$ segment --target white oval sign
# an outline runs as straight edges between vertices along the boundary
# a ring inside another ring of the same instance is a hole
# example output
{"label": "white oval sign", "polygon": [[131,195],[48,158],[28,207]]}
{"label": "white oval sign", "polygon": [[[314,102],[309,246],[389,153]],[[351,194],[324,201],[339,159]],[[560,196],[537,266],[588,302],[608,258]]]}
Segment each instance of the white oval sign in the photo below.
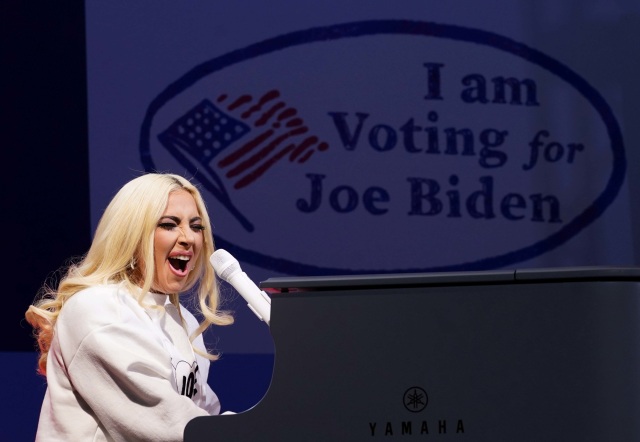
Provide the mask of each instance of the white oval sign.
{"label": "white oval sign", "polygon": [[141,128],[140,150],[145,170],[173,170],[193,176],[204,189],[216,230],[217,246],[227,248],[242,261],[287,274],[365,273],[488,269],[507,266],[545,253],[568,241],[601,215],[618,194],[626,168],[621,132],[608,104],[586,81],[556,60],[508,38],[479,30],[424,22],[368,21],[305,30],[270,39],[200,64],[168,86],[150,105]]}

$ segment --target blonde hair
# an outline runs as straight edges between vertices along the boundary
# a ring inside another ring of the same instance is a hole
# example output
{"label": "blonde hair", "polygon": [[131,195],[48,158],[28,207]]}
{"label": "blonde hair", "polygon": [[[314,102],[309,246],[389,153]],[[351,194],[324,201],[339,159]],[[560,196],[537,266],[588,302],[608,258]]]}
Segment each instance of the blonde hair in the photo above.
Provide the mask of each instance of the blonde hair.
{"label": "blonde hair", "polygon": [[[230,325],[234,318],[227,312],[218,310],[220,300],[215,275],[207,260],[214,250],[214,246],[210,220],[203,200],[197,188],[184,178],[178,175],[153,173],[141,176],[125,184],[108,205],[98,225],[90,249],[79,263],[71,265],[55,290],[45,286],[44,293],[39,300],[29,307],[25,315],[27,320],[33,327],[40,351],[38,366],[41,374],[46,374],[47,357],[53,336],[55,323],[65,302],[78,291],[94,285],[121,283],[133,294],[137,294],[139,304],[152,287],[155,273],[154,252],[154,234],[157,224],[167,205],[170,193],[181,190],[187,191],[194,199],[204,227],[202,249],[187,278],[186,291],[196,287],[199,311],[204,318],[190,338],[191,342],[211,325]],[[169,294],[172,303],[178,307],[179,293]],[[219,356],[193,349],[209,359],[214,360]]]}

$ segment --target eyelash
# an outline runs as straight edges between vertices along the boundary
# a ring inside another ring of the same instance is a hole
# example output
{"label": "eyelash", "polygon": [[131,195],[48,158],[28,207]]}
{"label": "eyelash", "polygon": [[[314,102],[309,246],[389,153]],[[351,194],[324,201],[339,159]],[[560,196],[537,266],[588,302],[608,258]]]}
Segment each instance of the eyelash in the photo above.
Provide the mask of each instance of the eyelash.
{"label": "eyelash", "polygon": [[[178,227],[178,225],[174,223],[162,223],[158,224],[158,227],[163,229],[166,230],[173,230],[173,229]],[[193,231],[200,232],[204,231],[206,229],[204,225],[195,224],[197,225],[192,225],[190,226]]]}

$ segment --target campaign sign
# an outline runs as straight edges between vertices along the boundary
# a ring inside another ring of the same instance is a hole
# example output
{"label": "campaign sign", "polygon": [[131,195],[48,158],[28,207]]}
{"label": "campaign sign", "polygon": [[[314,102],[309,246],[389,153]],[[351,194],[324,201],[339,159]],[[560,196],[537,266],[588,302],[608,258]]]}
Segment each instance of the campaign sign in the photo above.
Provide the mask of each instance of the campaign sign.
{"label": "campaign sign", "polygon": [[427,22],[386,20],[358,22],[303,30],[265,40],[199,64],[163,89],[151,103],[142,123],[139,148],[145,171],[185,171],[202,187],[214,224],[217,247],[224,247],[242,261],[286,274],[373,273],[487,269],[507,266],[536,257],[573,239],[614,201],[623,182],[626,168],[623,141],[616,119],[601,95],[576,73],[562,63],[526,45],[487,31]]}

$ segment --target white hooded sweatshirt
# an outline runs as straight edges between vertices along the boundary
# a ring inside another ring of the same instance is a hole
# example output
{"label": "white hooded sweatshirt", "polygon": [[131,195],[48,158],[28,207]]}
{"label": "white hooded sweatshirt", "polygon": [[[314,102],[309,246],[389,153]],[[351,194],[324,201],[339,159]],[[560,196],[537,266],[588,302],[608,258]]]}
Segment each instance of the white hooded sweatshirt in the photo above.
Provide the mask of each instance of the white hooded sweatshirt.
{"label": "white hooded sweatshirt", "polygon": [[[65,304],[57,320],[47,362],[47,389],[41,411],[36,441],[182,441],[185,426],[194,417],[220,413],[220,405],[217,397],[207,383],[209,361],[193,352],[187,336],[199,325],[194,316],[180,305],[187,330],[182,327],[176,307],[169,302],[167,295],[147,294],[145,303],[163,306],[164,309],[143,308],[134,297],[120,285],[104,285],[85,289],[73,295]],[[203,338],[199,336],[193,343],[204,351]]]}

